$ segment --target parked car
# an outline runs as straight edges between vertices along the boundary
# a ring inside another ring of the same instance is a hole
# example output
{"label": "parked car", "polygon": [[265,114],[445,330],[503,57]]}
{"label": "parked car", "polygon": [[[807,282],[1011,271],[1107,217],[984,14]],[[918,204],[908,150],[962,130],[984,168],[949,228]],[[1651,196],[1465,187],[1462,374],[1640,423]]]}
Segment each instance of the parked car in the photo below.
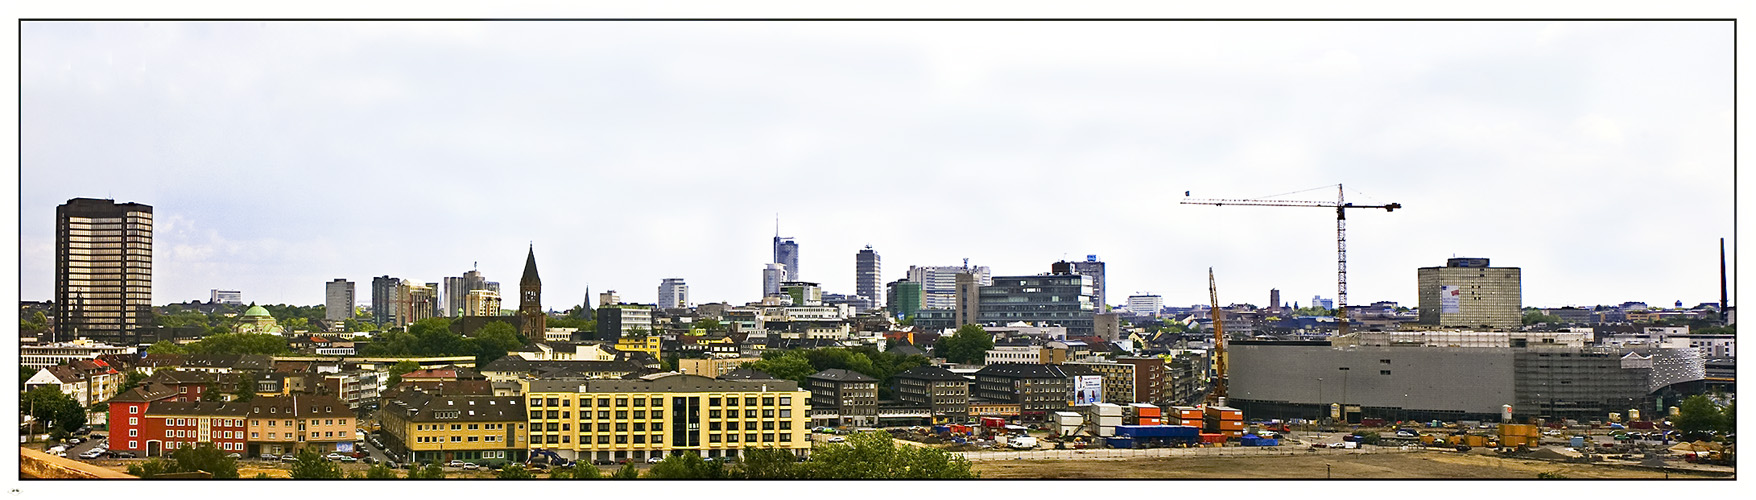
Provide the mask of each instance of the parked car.
{"label": "parked car", "polygon": [[340,458],[341,463],[353,463],[358,462],[359,459],[355,458],[356,457],[350,456],[345,455]]}
{"label": "parked car", "polygon": [[76,445],[82,442],[83,442],[83,440],[79,438],[71,438],[66,441],[68,444],[72,444]]}
{"label": "parked car", "polygon": [[613,460],[601,459],[596,460],[592,460],[592,464],[597,465],[617,465]]}
{"label": "parked car", "polygon": [[472,462],[466,462],[461,465],[462,470],[476,470],[481,469],[479,465]]}
{"label": "parked car", "polygon": [[325,459],[334,461],[335,460],[339,460],[347,456],[337,452],[333,452],[326,455]]}
{"label": "parked car", "polygon": [[445,466],[450,467],[461,467],[466,463],[461,460],[452,460]]}
{"label": "parked car", "polygon": [[293,462],[297,460],[297,457],[294,455],[289,453],[281,455],[280,460],[283,462]]}
{"label": "parked car", "polygon": [[79,455],[79,458],[88,460],[95,459],[99,457],[103,454],[103,450],[94,449]]}
{"label": "parked car", "polygon": [[846,438],[842,436],[837,435],[835,436],[831,436],[827,438],[826,442],[834,443],[845,442]]}
{"label": "parked car", "polygon": [[279,458],[277,455],[269,453],[263,453],[258,458],[265,460],[278,460]]}
{"label": "parked car", "polygon": [[1415,431],[1407,429],[1400,429],[1396,431],[1396,437],[1418,437],[1419,433]]}
{"label": "parked car", "polygon": [[230,458],[235,459],[239,459],[243,456],[239,453],[233,452],[235,453],[231,453],[227,454],[227,457]]}
{"label": "parked car", "polygon": [[659,463],[663,458],[655,456],[647,458],[647,463],[652,464]]}
{"label": "parked car", "polygon": [[377,459],[367,456],[360,459],[361,462],[367,464],[373,464],[378,463]]}
{"label": "parked car", "polygon": [[110,452],[110,456],[113,458],[134,458],[137,456],[133,453],[124,451],[122,452]]}

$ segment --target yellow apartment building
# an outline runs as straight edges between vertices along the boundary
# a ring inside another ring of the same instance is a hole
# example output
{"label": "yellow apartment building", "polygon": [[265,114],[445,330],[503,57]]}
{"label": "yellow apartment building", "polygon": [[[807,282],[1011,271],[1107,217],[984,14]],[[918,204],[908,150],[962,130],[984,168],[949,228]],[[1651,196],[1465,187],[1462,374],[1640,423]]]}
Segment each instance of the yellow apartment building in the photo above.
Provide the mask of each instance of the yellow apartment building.
{"label": "yellow apartment building", "polygon": [[494,460],[525,461],[527,452],[526,412],[522,397],[513,396],[431,394],[415,391],[401,391],[395,398],[382,401],[379,413],[387,448],[404,460],[417,463],[434,462]]}
{"label": "yellow apartment building", "polygon": [[789,380],[719,380],[698,375],[667,373],[630,380],[544,380],[522,381],[532,449],[547,449],[565,458],[579,460],[643,460],[688,451],[704,457],[739,456],[745,448],[782,448],[803,456],[809,451],[809,392]]}

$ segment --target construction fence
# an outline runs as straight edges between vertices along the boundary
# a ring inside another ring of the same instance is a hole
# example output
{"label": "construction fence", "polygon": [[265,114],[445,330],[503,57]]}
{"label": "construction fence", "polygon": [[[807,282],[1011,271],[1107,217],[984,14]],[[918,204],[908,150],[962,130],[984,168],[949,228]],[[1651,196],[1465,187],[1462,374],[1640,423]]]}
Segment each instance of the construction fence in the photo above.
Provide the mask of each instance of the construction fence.
{"label": "construction fence", "polygon": [[1358,449],[1314,449],[1296,446],[1254,446],[1246,447],[1168,448],[1126,449],[1040,450],[1020,451],[1001,450],[991,451],[953,452],[971,461],[1020,460],[1116,460],[1140,458],[1190,457],[1210,457],[1315,456],[1387,453],[1409,453],[1424,450],[1420,447],[1383,447],[1369,446]]}

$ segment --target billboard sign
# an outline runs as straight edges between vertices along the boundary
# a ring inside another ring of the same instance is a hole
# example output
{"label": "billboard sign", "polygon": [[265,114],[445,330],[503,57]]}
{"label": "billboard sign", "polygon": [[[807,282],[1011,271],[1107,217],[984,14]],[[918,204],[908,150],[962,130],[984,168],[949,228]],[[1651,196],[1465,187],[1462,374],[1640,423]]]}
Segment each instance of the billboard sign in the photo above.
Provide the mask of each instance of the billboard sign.
{"label": "billboard sign", "polygon": [[350,453],[354,451],[354,442],[336,442],[336,451],[344,453]]}
{"label": "billboard sign", "polygon": [[1458,313],[1460,305],[1461,286],[1442,286],[1440,288],[1440,296],[1441,312],[1449,314],[1454,313]]}
{"label": "billboard sign", "polygon": [[1102,377],[1095,375],[1084,375],[1074,377],[1074,406],[1086,406],[1102,402]]}

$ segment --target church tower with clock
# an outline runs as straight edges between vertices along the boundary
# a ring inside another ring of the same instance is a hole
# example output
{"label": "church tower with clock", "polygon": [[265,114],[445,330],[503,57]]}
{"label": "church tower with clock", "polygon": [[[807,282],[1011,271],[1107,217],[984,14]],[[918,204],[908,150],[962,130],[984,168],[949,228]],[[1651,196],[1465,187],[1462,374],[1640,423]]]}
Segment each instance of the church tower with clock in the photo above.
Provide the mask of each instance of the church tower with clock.
{"label": "church tower with clock", "polygon": [[522,318],[522,332],[528,339],[542,339],[546,328],[546,316],[540,304],[541,294],[541,284],[534,257],[534,244],[530,249],[520,283],[520,294],[519,313]]}

